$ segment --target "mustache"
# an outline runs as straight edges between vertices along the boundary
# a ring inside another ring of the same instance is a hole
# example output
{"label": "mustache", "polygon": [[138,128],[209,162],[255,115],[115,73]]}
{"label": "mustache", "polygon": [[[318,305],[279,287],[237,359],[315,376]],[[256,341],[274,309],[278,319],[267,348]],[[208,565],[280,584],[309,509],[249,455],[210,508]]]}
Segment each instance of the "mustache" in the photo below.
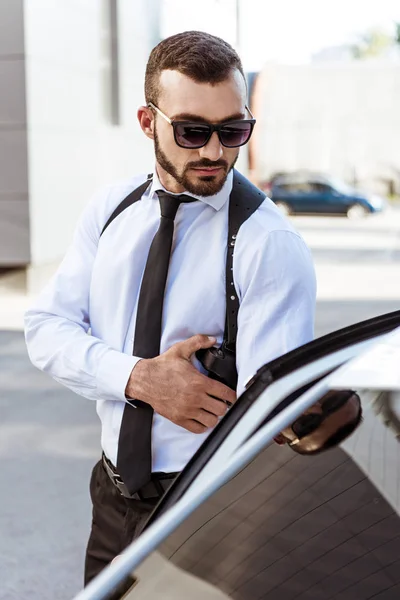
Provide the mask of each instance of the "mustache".
{"label": "mustache", "polygon": [[186,169],[193,168],[214,168],[221,167],[225,168],[226,171],[228,167],[228,163],[224,160],[212,161],[205,159],[201,160],[203,161],[191,162],[186,165]]}

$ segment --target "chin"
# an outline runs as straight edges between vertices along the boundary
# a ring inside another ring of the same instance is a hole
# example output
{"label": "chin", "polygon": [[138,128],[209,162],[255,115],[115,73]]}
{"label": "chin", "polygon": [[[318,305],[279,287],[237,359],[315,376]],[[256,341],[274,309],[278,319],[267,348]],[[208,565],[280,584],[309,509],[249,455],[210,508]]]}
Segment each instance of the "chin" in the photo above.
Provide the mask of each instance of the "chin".
{"label": "chin", "polygon": [[197,196],[202,196],[206,197],[216,195],[222,188],[224,184],[216,185],[214,181],[210,181],[208,177],[207,179],[202,180],[191,186],[191,189],[187,188],[187,190]]}
{"label": "chin", "polygon": [[186,188],[189,192],[199,196],[212,196],[218,193],[223,187],[225,183],[227,177],[225,173],[221,176],[214,175],[212,176],[199,176],[192,178],[186,182]]}
{"label": "chin", "polygon": [[205,182],[213,182],[216,180],[217,176],[215,175],[211,176],[199,176],[196,178],[200,181]]}

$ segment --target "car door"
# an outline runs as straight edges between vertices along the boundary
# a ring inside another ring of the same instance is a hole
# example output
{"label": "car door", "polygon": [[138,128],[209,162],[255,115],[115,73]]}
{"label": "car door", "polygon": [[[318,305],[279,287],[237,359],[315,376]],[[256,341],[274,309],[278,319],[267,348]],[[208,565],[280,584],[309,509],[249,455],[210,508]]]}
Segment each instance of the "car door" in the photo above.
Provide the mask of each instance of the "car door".
{"label": "car door", "polygon": [[[324,183],[318,182],[310,182],[310,198],[311,212],[326,214],[333,214],[340,211],[340,205],[332,187]],[[343,207],[341,209],[343,212]]]}
{"label": "car door", "polygon": [[[296,455],[287,447],[276,446],[272,437],[330,389],[335,389],[335,376],[343,371],[351,360],[386,338],[388,333],[400,325],[400,310],[320,338],[266,365],[256,375],[245,392],[209,437],[155,510],[145,530],[117,562],[101,574],[78,598],[82,600],[106,598],[111,582],[117,583],[132,570],[128,597],[134,599],[232,598],[243,600],[258,598],[287,600],[372,598],[382,600],[396,600],[400,590],[400,488],[398,482],[400,447],[393,433],[374,409],[370,398],[376,394],[376,388],[358,390],[363,403],[364,421],[351,438],[340,447],[312,457]],[[365,467],[367,455],[369,468]]]}
{"label": "car door", "polygon": [[312,196],[312,189],[309,182],[300,180],[302,181],[295,181],[281,182],[273,187],[273,191],[272,198],[274,202],[287,204],[292,211],[300,214],[313,212],[313,208],[315,205],[315,200]]}
{"label": "car door", "polygon": [[317,195],[318,201],[317,208],[318,208],[317,212],[329,214],[345,214],[349,204],[348,199],[342,194],[330,185],[322,182],[315,182],[313,186]]}
{"label": "car door", "polygon": [[345,212],[343,201],[338,193],[329,185],[323,182],[308,180],[307,182],[303,183],[299,189],[299,202],[301,198],[302,207],[302,211],[311,214],[334,214],[342,212]]}
{"label": "car door", "polygon": [[310,214],[329,213],[332,208],[332,203],[331,188],[322,183],[311,180],[307,180],[297,184],[297,193],[298,203],[301,208],[301,212]]}

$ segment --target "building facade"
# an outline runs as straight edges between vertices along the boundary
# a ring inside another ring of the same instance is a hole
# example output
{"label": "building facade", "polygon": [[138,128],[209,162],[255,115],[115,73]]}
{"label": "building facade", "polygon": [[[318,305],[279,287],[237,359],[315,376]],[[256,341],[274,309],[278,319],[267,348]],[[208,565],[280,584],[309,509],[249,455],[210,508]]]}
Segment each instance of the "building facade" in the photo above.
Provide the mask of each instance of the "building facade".
{"label": "building facade", "polygon": [[260,73],[254,89],[252,106],[258,120],[251,144],[252,170],[255,180],[259,182],[268,178],[276,172],[306,169],[334,175],[368,190],[383,193],[400,193],[400,158],[399,150],[400,128],[400,71],[398,62],[377,61],[325,62],[303,66],[267,65]]}
{"label": "building facade", "polygon": [[0,79],[2,83],[0,98],[0,267],[29,265],[30,272],[49,269],[61,259],[69,243],[79,215],[91,195],[103,185],[153,168],[153,145],[141,134],[136,115],[137,109],[144,101],[143,81],[145,67],[150,50],[159,40],[159,0],[84,0],[0,0]]}

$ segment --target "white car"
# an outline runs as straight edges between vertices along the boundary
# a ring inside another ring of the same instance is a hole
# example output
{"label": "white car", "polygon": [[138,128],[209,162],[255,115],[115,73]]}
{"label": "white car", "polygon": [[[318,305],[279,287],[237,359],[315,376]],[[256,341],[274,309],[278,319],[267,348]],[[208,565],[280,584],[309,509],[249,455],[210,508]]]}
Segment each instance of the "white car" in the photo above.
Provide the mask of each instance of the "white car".
{"label": "white car", "polygon": [[[124,598],[131,600],[215,600],[219,599],[262,600],[400,600],[400,443],[400,312],[396,311],[346,328],[318,339],[265,365],[255,376],[245,392],[212,433],[157,506],[143,532],[120,557],[76,596],[75,600],[94,600]],[[274,437],[326,394],[335,390],[354,390],[361,398],[363,421],[349,438],[339,446],[312,456],[301,456],[288,447],[275,444]]]}

